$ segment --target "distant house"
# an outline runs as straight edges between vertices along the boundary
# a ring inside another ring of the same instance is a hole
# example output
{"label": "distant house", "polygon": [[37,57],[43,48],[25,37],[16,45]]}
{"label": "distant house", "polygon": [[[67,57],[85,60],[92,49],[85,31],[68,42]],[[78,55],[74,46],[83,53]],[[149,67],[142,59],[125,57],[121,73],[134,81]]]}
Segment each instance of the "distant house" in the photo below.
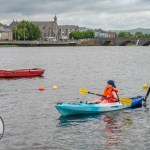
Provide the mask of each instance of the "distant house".
{"label": "distant house", "polygon": [[95,37],[98,38],[108,38],[109,37],[108,32],[105,31],[101,29],[95,29],[94,31],[95,33]]}
{"label": "distant house", "polygon": [[0,23],[0,40],[12,40],[13,39],[12,32],[10,28],[7,28],[9,27]]}
{"label": "distant house", "polygon": [[[31,21],[32,23],[38,26],[42,33],[42,39],[47,40],[58,40],[59,38],[59,27],[58,29],[57,18],[55,14],[54,21]],[[13,20],[13,21],[9,26],[12,30],[19,22]]]}
{"label": "distant house", "polygon": [[79,31],[79,27],[74,25],[60,25],[59,28],[60,37],[59,35],[60,39],[69,39],[69,34],[74,31]]}
{"label": "distant house", "polygon": [[116,38],[117,36],[116,32],[113,32],[109,31],[108,34],[109,38]]}
{"label": "distant house", "polygon": [[94,30],[95,34],[95,37],[98,38],[116,38],[117,36],[118,35],[114,32],[108,31],[110,32],[105,31],[101,29],[96,29]]}

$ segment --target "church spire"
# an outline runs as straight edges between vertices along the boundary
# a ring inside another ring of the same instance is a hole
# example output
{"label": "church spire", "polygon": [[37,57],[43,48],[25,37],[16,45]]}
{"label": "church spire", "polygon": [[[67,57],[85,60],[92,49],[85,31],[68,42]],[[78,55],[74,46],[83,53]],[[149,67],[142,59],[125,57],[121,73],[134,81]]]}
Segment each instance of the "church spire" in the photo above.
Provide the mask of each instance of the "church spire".
{"label": "church spire", "polygon": [[57,18],[55,13],[54,20],[56,24],[57,22]]}

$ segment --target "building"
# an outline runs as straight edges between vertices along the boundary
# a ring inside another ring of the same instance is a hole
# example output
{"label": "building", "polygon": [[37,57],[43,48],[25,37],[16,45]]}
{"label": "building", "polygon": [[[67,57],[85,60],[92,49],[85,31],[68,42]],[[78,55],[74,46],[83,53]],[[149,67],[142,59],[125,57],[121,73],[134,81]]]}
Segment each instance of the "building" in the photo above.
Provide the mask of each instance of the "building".
{"label": "building", "polygon": [[[55,14],[54,19],[54,21],[31,21],[32,23],[38,26],[42,33],[42,37],[40,37],[44,40],[50,40],[55,41],[59,39],[59,28],[57,22],[57,18]],[[19,22],[13,20],[13,21],[9,26],[11,29],[12,30]]]}
{"label": "building", "polygon": [[9,27],[0,23],[0,41],[3,40],[9,40],[9,41],[13,39],[12,32],[10,28],[7,28]]}
{"label": "building", "polygon": [[98,38],[116,38],[117,36],[118,35],[114,32],[108,31],[110,32],[105,31],[101,29],[96,29],[94,30],[95,34],[95,37]]}
{"label": "building", "polygon": [[79,27],[74,25],[60,25],[59,28],[60,37],[59,35],[60,39],[64,40],[65,39],[69,39],[69,34],[74,31],[79,31]]}
{"label": "building", "polygon": [[108,34],[109,38],[116,38],[117,36],[116,32],[113,32],[109,31]]}
{"label": "building", "polygon": [[59,38],[59,28],[57,22],[57,18],[55,14],[54,21],[35,21],[37,22],[33,21],[31,22],[35,24],[40,28],[40,29],[42,33],[42,39],[49,40],[58,40]]}
{"label": "building", "polygon": [[108,32],[104,31],[101,29],[96,29],[94,30],[95,34],[95,38],[108,38],[109,37]]}

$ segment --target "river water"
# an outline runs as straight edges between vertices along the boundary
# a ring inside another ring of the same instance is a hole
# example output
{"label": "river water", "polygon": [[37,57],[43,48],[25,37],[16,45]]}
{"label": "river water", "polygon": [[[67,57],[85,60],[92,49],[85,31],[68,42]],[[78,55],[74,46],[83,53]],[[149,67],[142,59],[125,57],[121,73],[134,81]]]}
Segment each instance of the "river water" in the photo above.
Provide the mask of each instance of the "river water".
{"label": "river water", "polygon": [[[0,79],[0,116],[2,117],[5,124],[5,132],[3,137],[0,141],[0,150],[84,150],[107,150],[111,149],[116,150],[148,150],[150,147],[150,113],[149,109],[150,99],[150,95],[147,100],[147,106],[134,109],[128,109],[101,114],[91,115],[87,116],[61,117],[55,108],[55,104],[58,102],[89,101],[98,97],[91,95],[79,95],[79,88],[83,87],[89,89],[89,91],[102,93],[108,79],[114,79],[119,90],[120,97],[130,97],[140,95],[145,95],[146,91],[141,87],[145,83],[150,84],[150,48],[138,46],[124,47],[109,47],[0,47],[0,65],[1,69],[34,68],[44,68],[45,72],[43,77],[12,79]],[[58,85],[58,90],[52,90],[52,85]],[[38,90],[41,85],[46,89],[42,92]]]}

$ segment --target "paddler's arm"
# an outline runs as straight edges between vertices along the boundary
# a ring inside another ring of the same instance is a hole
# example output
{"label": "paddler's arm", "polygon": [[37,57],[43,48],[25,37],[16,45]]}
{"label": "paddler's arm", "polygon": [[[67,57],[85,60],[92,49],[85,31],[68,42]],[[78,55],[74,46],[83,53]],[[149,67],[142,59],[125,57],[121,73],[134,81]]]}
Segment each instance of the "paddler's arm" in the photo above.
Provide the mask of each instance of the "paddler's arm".
{"label": "paddler's arm", "polygon": [[117,92],[112,91],[113,96],[114,94],[114,100],[115,98],[117,102],[118,101],[118,97],[116,93]]}

